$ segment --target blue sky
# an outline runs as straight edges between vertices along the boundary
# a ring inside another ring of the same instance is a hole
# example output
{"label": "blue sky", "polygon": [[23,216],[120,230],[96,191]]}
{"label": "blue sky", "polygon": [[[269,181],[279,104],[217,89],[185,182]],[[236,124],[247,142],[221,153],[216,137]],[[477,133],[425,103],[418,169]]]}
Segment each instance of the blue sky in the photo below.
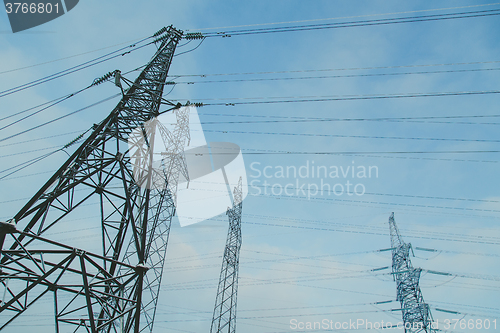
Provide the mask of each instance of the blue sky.
{"label": "blue sky", "polygon": [[[393,211],[404,239],[417,247],[435,249],[439,252],[415,251],[414,267],[455,274],[450,277],[423,272],[420,285],[436,319],[498,319],[500,220],[499,153],[443,153],[453,151],[498,151],[498,93],[476,95],[219,106],[205,106],[198,109],[207,141],[234,142],[242,148],[248,180],[259,186],[266,180],[278,190],[289,183],[312,184],[361,183],[366,190],[364,195],[333,194],[295,195],[257,195],[255,187],[244,201],[238,299],[238,332],[291,332],[290,321],[350,320],[397,321],[401,313],[388,310],[399,308],[399,303],[373,304],[396,299],[396,287],[388,270],[367,272],[391,264],[390,252],[375,252],[390,247],[388,217]],[[482,91],[499,91],[499,16],[474,18],[206,39],[195,51],[197,40],[178,48],[169,73],[177,84],[166,99],[204,103],[285,100],[301,96],[372,95]],[[298,1],[284,0],[237,2],[227,1],[103,1],[82,0],[72,11],[55,20],[24,32],[12,34],[6,14],[0,14],[0,92],[76,65],[153,34],[162,27],[171,25],[188,32],[217,32],[231,29],[226,27],[285,22],[324,19],[330,20],[303,22],[311,24],[497,9],[500,5],[485,1]],[[182,229],[174,219],[154,332],[201,332],[209,330],[227,229],[227,217],[223,214],[208,221]],[[0,143],[0,157],[3,170],[60,147],[105,117],[119,100],[114,99]],[[152,46],[50,82],[0,98],[0,119],[88,86],[96,78],[116,69],[126,72],[145,64],[156,50]],[[11,218],[68,156],[60,152],[0,181],[0,219]],[[97,86],[53,108],[1,130],[0,139],[87,106],[119,92],[111,83]],[[377,166],[378,178],[285,178],[257,176],[256,169],[313,165],[326,167]],[[75,216],[75,222],[61,226],[63,233],[53,237],[77,247],[99,247],[99,234],[90,210],[87,215]],[[53,331],[50,310],[37,308],[32,312],[45,333]],[[467,116],[468,117],[380,121],[351,119]],[[8,332],[31,328],[33,319],[20,319]],[[294,78],[286,80],[202,83],[206,81],[262,79]],[[287,73],[251,74],[197,77],[188,75],[275,72]],[[318,118],[323,121],[289,122],[295,117]],[[0,128],[21,117],[17,116],[0,121]],[[314,76],[345,76],[336,78],[296,79]],[[311,154],[315,152],[350,152],[358,154]],[[457,316],[434,308],[460,312]],[[301,154],[275,154],[278,150]],[[380,152],[429,152],[388,154]],[[138,71],[125,75],[133,80]]]}

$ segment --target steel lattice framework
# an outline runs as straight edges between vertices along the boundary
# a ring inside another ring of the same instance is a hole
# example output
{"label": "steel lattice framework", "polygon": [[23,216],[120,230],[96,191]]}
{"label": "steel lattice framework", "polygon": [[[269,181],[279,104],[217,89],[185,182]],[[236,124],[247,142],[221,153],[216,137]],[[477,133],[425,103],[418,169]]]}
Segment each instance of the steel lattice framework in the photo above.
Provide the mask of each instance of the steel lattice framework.
{"label": "steel lattice framework", "polygon": [[233,197],[233,207],[227,209],[227,214],[229,218],[229,226],[219,282],[210,333],[234,333],[236,329],[236,315],[239,257],[242,239],[241,230],[242,198],[242,178],[240,177],[237,187],[234,188]]}
{"label": "steel lattice framework", "polygon": [[[183,148],[189,134],[186,112],[162,97],[167,74],[177,45],[183,33],[169,26],[155,34],[158,51],[133,83],[115,74],[116,82],[121,88],[121,80],[128,85],[121,100],[105,120],[95,125],[92,132],[59,169],[16,215],[9,223],[0,223],[0,283],[4,288],[0,311],[0,329],[7,326],[41,299],[53,295],[56,332],[152,332],[171,220],[175,212],[175,195],[179,173],[188,179],[183,156]],[[96,207],[102,231],[102,253],[93,253],[51,240],[44,234],[80,211]],[[164,112],[175,111],[178,121],[177,126],[172,132],[160,127],[159,132],[167,147],[161,163],[163,168],[153,169],[155,133],[158,126],[156,119],[162,104],[167,106]],[[136,128],[142,129],[142,136],[130,145],[129,138]],[[132,157],[128,150],[135,152]]]}
{"label": "steel lattice framework", "polygon": [[410,243],[405,243],[402,239],[394,219],[394,212],[389,216],[389,223],[392,252],[392,273],[397,284],[397,300],[400,302],[402,311],[402,318],[405,325],[405,333],[416,333],[421,332],[432,333],[437,332],[432,327],[433,319],[428,304],[425,303],[423,297],[419,284],[421,269],[413,267],[410,258],[410,251],[412,247]]}

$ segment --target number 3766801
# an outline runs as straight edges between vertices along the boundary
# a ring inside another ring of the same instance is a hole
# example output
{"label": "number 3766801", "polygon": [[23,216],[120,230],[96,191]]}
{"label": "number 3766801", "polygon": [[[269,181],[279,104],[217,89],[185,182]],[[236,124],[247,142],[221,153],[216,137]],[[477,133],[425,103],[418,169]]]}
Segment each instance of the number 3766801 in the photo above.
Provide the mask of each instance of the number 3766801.
{"label": "number 3766801", "polygon": [[456,319],[451,320],[446,318],[444,321],[444,329],[456,329],[460,328],[461,329],[488,330],[492,329],[496,330],[497,326],[497,320],[495,319],[490,321],[489,319],[468,319],[470,320],[460,319],[462,320]]}
{"label": "number 3766801", "polygon": [[6,12],[9,14],[13,13],[17,14],[21,14],[21,13],[25,14],[29,13],[34,14],[36,13],[41,14],[45,14],[43,13],[49,14],[53,12],[59,13],[59,3],[54,4],[50,3],[38,2],[40,3],[5,3],[6,8]]}

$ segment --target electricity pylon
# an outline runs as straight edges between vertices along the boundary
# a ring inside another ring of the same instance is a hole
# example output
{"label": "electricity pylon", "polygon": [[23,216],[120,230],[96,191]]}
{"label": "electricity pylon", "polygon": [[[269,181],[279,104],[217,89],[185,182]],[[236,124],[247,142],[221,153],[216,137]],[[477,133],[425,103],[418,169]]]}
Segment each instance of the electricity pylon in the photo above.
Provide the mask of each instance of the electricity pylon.
{"label": "electricity pylon", "polygon": [[[0,284],[5,289],[0,291],[0,330],[22,315],[39,300],[53,294],[56,332],[152,332],[171,220],[175,212],[175,195],[179,174],[187,175],[183,153],[184,144],[188,140],[185,110],[162,98],[163,90],[176,47],[183,33],[169,26],[154,34],[157,51],[134,82],[121,77],[119,71],[115,71],[115,84],[122,89],[123,98],[104,120],[93,127],[93,131],[59,169],[11,220],[0,224]],[[49,239],[46,233],[61,222],[71,223],[80,213],[95,208],[102,231],[99,241],[91,244],[102,243],[102,253],[94,253]],[[176,113],[178,124],[172,132],[158,126],[157,115],[169,111]],[[166,148],[161,160],[162,168],[153,168],[155,134],[158,130]],[[94,83],[99,83],[111,77],[111,73]],[[166,110],[160,113],[160,105],[166,105]],[[122,82],[128,86],[123,91]]]}
{"label": "electricity pylon", "polygon": [[234,188],[233,197],[233,207],[227,209],[227,214],[229,218],[229,226],[219,282],[214,310],[210,333],[234,333],[236,328],[236,315],[239,255],[242,240],[241,229],[242,197],[242,178],[240,177],[237,187]]}
{"label": "electricity pylon", "polygon": [[389,216],[389,223],[392,253],[392,273],[397,285],[397,300],[401,303],[402,318],[405,325],[405,333],[418,333],[420,332],[433,333],[437,331],[432,327],[433,319],[428,305],[424,301],[422,293],[419,286],[419,281],[421,270],[420,268],[414,268],[410,259],[410,250],[414,251],[410,243],[405,243],[402,239],[394,219],[394,212]]}

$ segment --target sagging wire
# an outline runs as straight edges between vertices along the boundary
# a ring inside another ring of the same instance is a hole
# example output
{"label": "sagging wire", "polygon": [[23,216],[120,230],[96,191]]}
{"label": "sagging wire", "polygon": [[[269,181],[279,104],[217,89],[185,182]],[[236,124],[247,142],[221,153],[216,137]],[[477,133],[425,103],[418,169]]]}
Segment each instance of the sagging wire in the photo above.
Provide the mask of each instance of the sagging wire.
{"label": "sagging wire", "polygon": [[1,177],[0,176],[0,181],[7,177],[20,171],[36,163],[41,161],[46,158],[60,151],[65,151],[63,152],[68,153],[64,150],[75,144],[83,138],[85,134],[89,132],[92,129],[89,129],[79,135],[74,139],[62,147],[51,152],[34,158],[28,161],[23,162],[15,166],[0,171],[0,174],[6,172],[10,170],[15,169],[15,170]]}

